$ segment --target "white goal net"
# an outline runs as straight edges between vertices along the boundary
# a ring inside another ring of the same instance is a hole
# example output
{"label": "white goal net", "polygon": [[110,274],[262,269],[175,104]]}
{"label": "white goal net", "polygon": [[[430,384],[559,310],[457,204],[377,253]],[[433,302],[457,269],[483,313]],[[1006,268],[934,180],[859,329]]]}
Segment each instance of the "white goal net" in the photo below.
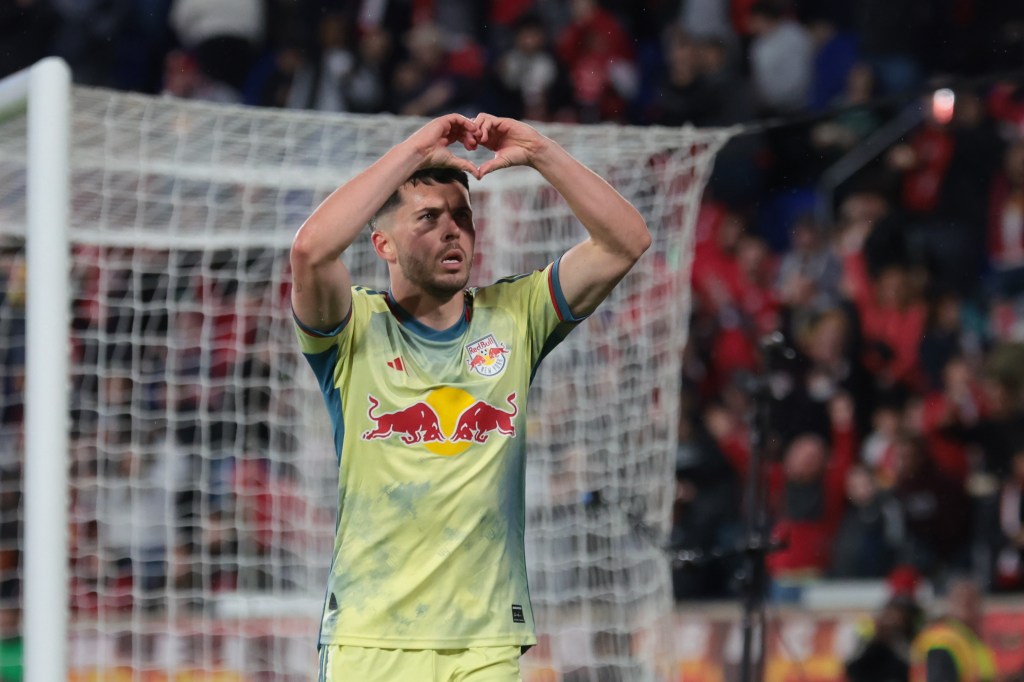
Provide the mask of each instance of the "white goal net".
{"label": "white goal net", "polygon": [[[423,123],[404,118],[324,115],[214,105],[74,88],[71,135],[71,323],[67,332],[72,361],[68,490],[50,490],[54,504],[69,505],[69,680],[310,680],[316,668],[315,638],[334,532],[337,474],[329,423],[317,384],[297,349],[290,319],[288,249],[295,230],[325,195]],[[658,624],[672,606],[669,572],[662,551],[635,529],[638,519],[666,536],[672,497],[680,371],[689,303],[688,284],[695,213],[713,157],[729,132],[655,128],[544,126],[543,130],[607,179],[641,210],[651,228],[655,244],[608,301],[543,363],[530,398],[528,501],[530,584],[542,643],[523,659],[524,679],[653,680]],[[25,245],[26,118],[14,112],[0,119],[0,579],[3,627],[15,628],[25,545],[21,544],[25,322]],[[543,267],[585,235],[564,202],[530,169],[511,169],[471,184],[479,231],[473,284]],[[345,256],[356,283],[384,288],[386,273],[365,238]]]}

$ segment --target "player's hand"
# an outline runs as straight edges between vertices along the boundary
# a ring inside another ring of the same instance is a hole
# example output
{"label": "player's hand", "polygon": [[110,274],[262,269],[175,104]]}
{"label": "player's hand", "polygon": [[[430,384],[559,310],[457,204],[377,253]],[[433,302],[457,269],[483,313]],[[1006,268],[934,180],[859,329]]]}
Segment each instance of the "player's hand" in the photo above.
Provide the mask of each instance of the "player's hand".
{"label": "player's hand", "polygon": [[474,164],[453,154],[449,148],[453,144],[460,142],[469,151],[475,150],[478,145],[479,126],[474,120],[468,119],[458,114],[449,114],[430,121],[408,138],[406,143],[412,145],[422,159],[418,168],[439,167],[449,167],[459,169],[477,177],[478,169]]}
{"label": "player's hand", "polygon": [[494,158],[481,165],[475,175],[479,179],[491,172],[504,168],[521,165],[532,165],[536,157],[551,141],[529,125],[513,119],[496,117],[492,115],[481,113],[472,120],[478,125],[478,134],[479,144],[495,153]]}

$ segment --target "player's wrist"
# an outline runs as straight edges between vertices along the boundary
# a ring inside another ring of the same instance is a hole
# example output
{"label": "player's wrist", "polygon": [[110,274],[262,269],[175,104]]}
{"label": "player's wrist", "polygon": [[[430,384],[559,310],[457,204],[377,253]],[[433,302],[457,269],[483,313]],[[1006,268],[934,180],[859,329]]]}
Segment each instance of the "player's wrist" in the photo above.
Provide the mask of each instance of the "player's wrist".
{"label": "player's wrist", "polygon": [[559,145],[554,140],[542,135],[538,135],[538,140],[527,149],[527,164],[530,166],[543,173],[545,169],[555,165],[560,161],[568,157],[568,153]]}
{"label": "player's wrist", "polygon": [[387,154],[403,174],[403,178],[407,177],[417,171],[431,165],[432,151],[430,146],[418,140],[413,136],[394,146]]}

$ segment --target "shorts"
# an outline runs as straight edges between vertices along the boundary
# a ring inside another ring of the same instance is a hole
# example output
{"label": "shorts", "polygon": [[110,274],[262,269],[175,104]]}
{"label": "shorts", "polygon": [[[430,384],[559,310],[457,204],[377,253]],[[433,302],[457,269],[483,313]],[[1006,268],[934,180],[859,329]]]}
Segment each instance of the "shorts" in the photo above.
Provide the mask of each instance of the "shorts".
{"label": "shorts", "polygon": [[319,652],[319,670],[317,682],[521,682],[519,662],[521,647],[517,645],[444,650],[426,649],[388,649],[341,645],[322,646]]}

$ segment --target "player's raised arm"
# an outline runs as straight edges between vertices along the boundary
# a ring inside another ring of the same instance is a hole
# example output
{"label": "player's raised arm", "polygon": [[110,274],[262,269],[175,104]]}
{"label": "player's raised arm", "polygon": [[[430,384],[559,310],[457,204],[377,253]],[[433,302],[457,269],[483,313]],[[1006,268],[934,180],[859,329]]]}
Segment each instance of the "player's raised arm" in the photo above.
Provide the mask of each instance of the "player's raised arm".
{"label": "player's raised arm", "polygon": [[565,199],[574,213],[589,233],[589,238],[569,250],[561,259],[559,274],[561,289],[574,315],[579,318],[592,312],[649,247],[651,239],[644,220],[637,210],[602,178],[574,158],[560,146],[528,125],[515,120],[482,114],[474,119],[479,126],[479,143],[495,152],[495,158],[483,164],[475,175],[480,178],[492,171],[515,165],[528,165],[536,169]]}
{"label": "player's raised arm", "polygon": [[452,154],[447,147],[459,141],[469,149],[476,149],[478,124],[457,114],[452,114],[435,119],[386,153],[370,167],[337,189],[324,200],[303,224],[294,238],[290,255],[293,281],[292,305],[296,315],[303,324],[319,331],[329,331],[337,327],[347,315],[351,305],[350,276],[340,257],[387,199],[417,170],[422,168],[449,166],[474,174],[478,171],[473,164]]}

